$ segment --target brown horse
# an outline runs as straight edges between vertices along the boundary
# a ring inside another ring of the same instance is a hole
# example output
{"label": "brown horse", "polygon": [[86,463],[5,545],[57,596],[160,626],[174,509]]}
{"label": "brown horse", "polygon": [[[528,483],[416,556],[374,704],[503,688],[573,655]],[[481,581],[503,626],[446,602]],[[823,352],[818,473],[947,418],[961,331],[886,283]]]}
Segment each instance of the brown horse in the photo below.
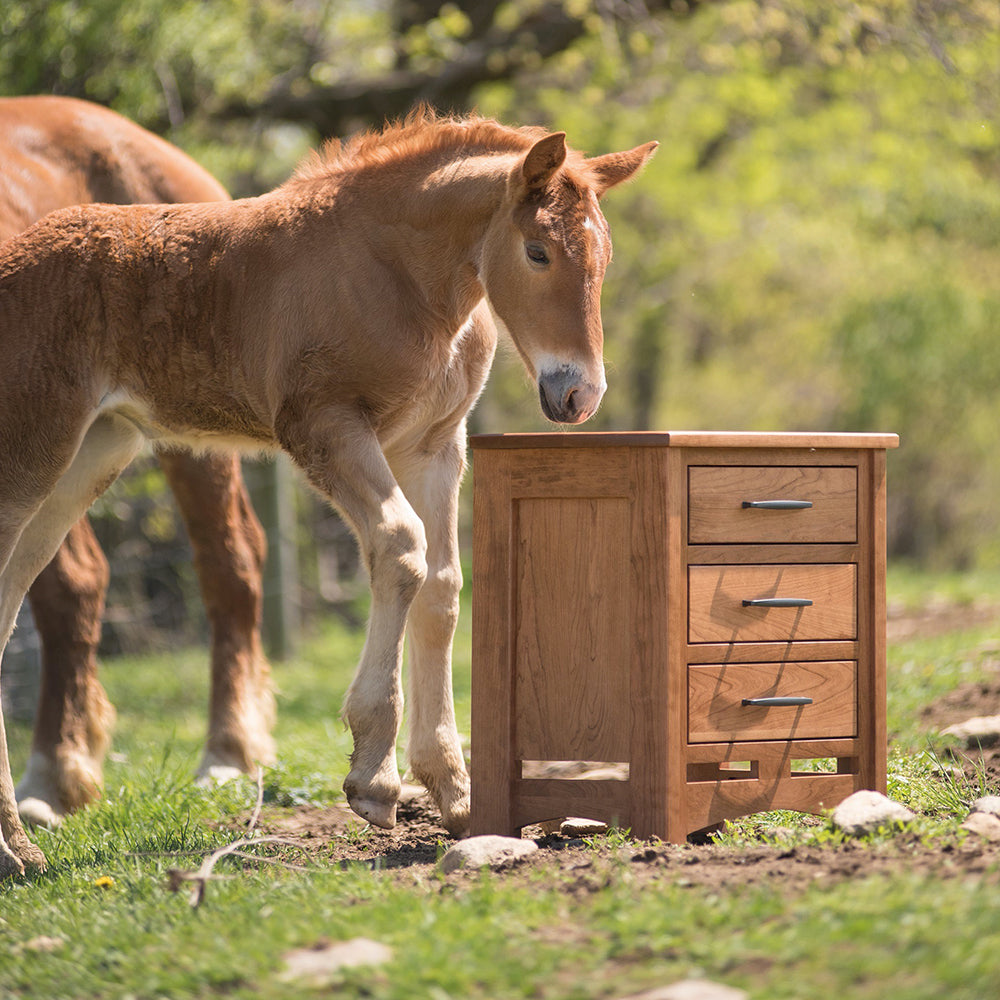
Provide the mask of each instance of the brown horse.
{"label": "brown horse", "polygon": [[[353,527],[370,574],[372,599],[366,643],[343,709],[355,742],[344,790],[354,811],[378,826],[393,827],[399,786],[395,747],[402,711],[401,660],[407,622],[411,639],[409,760],[415,774],[432,794],[451,833],[467,830],[470,790],[454,719],[450,663],[460,584],[455,512],[465,450],[465,419],[488,374],[500,325],[507,329],[537,385],[543,410],[554,421],[577,424],[594,413],[605,389],[599,295],[612,244],[597,198],[634,174],[652,153],[656,143],[591,159],[567,150],[564,133],[513,130],[485,120],[439,120],[423,112],[402,125],[329,148],[282,187],[263,197],[228,203],[175,206],[86,206],[54,213],[0,249],[0,469],[0,637],[5,643],[22,595],[70,525],[149,438],[162,446],[283,448]],[[7,871],[44,860],[19,827],[5,751],[0,763],[0,811]]]}
{"label": "brown horse", "polygon": [[[212,677],[209,732],[199,774],[221,776],[272,761],[273,698],[259,636],[263,535],[244,490],[236,455],[195,456],[183,451],[163,451],[159,457],[189,532],[212,633]],[[229,200],[225,191],[209,174],[174,147],[109,110],[70,98],[41,97],[0,99],[0,240],[9,239],[52,210],[85,202],[137,203]],[[86,518],[73,524],[55,556],[30,587],[29,596],[42,643],[41,695],[27,771],[17,790],[23,820],[47,825],[93,798],[101,787],[103,761],[114,713],[97,678],[96,654],[108,577],[108,565]]]}

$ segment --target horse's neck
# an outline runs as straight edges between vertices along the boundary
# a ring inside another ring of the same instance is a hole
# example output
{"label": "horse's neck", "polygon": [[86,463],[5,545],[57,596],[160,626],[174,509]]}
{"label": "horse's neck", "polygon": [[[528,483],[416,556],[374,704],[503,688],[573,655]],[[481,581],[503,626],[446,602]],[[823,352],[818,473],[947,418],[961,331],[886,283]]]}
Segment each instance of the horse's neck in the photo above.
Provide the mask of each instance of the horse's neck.
{"label": "horse's neck", "polygon": [[378,172],[371,185],[360,184],[362,210],[368,215],[379,253],[391,256],[395,267],[408,273],[413,284],[436,311],[446,310],[461,324],[485,293],[478,277],[480,252],[488,227],[505,199],[511,156],[480,155],[435,165],[425,163],[399,164]]}

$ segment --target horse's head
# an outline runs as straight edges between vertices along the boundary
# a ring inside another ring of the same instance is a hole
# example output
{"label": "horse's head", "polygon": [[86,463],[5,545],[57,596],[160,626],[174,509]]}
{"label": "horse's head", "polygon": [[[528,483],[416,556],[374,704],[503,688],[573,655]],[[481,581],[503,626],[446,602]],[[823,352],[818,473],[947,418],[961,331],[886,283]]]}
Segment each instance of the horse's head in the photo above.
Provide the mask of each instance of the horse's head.
{"label": "horse's head", "polygon": [[489,228],[481,257],[481,276],[493,314],[510,335],[529,372],[537,382],[542,410],[551,421],[573,424],[583,422],[597,410],[606,387],[602,354],[603,332],[600,311],[600,291],[611,252],[610,231],[598,203],[605,191],[631,177],[650,158],[658,143],[652,142],[629,151],[587,159],[573,153],[568,160],[564,133],[555,133],[538,140],[509,173],[505,201]]}

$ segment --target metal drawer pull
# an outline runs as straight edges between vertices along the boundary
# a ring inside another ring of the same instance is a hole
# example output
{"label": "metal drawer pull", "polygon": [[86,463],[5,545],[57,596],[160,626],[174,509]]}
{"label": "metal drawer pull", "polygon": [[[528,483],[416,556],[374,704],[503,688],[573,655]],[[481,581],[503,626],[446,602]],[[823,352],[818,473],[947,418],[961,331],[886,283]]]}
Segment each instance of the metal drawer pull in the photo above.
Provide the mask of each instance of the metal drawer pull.
{"label": "metal drawer pull", "polygon": [[801,500],[758,500],[754,501],[742,501],[742,508],[746,508],[776,510],[799,510],[812,508],[813,505],[811,501]]}
{"label": "metal drawer pull", "polygon": [[742,700],[742,706],[771,707],[777,707],[800,706],[811,705],[814,701],[808,697],[790,696],[792,697],[776,697],[746,698]]}
{"label": "metal drawer pull", "polygon": [[809,599],[793,598],[763,598],[765,599],[742,600],[743,607],[786,608],[795,608],[812,606],[813,601]]}

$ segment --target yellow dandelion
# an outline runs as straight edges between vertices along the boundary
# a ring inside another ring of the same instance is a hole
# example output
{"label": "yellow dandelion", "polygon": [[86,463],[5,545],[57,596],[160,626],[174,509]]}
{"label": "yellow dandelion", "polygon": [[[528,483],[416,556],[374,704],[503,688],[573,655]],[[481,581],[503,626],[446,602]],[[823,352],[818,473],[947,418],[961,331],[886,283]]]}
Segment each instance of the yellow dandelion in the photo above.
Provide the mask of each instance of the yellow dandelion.
{"label": "yellow dandelion", "polygon": [[93,885],[98,888],[105,889],[109,889],[115,885],[115,880],[106,874],[95,879]]}

